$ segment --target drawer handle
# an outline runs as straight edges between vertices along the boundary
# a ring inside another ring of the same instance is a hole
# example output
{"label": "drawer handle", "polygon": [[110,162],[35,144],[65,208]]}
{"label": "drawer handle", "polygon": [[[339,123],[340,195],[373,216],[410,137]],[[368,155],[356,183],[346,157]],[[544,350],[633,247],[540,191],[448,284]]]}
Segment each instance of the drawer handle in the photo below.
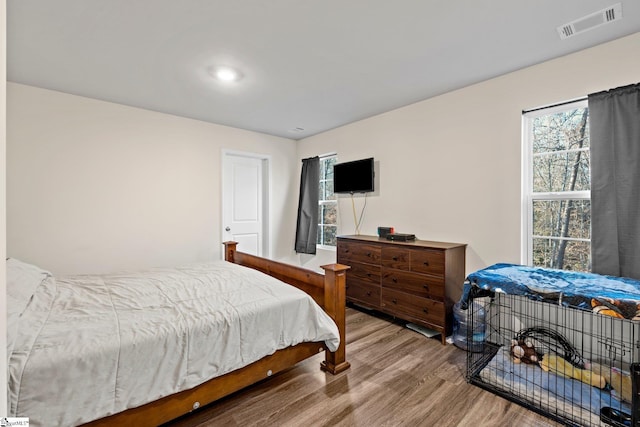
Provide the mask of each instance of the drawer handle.
{"label": "drawer handle", "polygon": [[425,284],[424,286],[423,284],[423,288],[428,291],[429,291],[429,286]]}
{"label": "drawer handle", "polygon": [[371,291],[367,291],[367,296],[371,296]]}
{"label": "drawer handle", "polygon": [[398,261],[398,257],[397,256],[393,256],[392,259],[394,261]]}
{"label": "drawer handle", "polygon": [[423,308],[423,312],[426,314],[430,313],[429,312],[427,308]]}
{"label": "drawer handle", "polygon": [[393,299],[392,302],[393,304],[397,304],[397,299]]}
{"label": "drawer handle", "polygon": [[424,263],[422,263],[426,266],[429,266],[429,262],[428,261],[424,261]]}
{"label": "drawer handle", "polygon": [[398,282],[397,278],[393,277],[392,280],[393,283],[397,283]]}
{"label": "drawer handle", "polygon": [[373,255],[370,253],[371,252],[367,253],[367,257],[371,257]]}

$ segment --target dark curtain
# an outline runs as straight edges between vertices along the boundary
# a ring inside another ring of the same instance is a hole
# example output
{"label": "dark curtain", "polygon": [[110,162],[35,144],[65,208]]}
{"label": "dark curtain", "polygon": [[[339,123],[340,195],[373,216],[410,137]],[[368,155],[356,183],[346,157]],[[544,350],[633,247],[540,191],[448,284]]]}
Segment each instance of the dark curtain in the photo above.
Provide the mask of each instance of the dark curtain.
{"label": "dark curtain", "polygon": [[319,187],[320,163],[319,157],[303,159],[300,185],[300,189],[295,246],[296,253],[315,254],[316,250],[318,219]]}
{"label": "dark curtain", "polygon": [[592,232],[592,271],[596,273],[636,278],[640,280],[640,83],[589,95],[588,99],[590,119]]}

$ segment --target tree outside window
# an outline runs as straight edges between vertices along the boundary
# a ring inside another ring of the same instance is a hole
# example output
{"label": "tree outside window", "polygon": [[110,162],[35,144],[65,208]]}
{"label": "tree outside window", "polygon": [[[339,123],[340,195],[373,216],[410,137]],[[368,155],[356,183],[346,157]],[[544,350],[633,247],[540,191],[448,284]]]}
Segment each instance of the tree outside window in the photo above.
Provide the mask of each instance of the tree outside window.
{"label": "tree outside window", "polygon": [[524,260],[527,265],[582,271],[591,271],[591,249],[590,245],[591,229],[589,126],[589,116],[586,100],[554,108],[538,110],[524,115],[525,139],[524,151],[526,160],[523,164],[525,211],[524,231],[526,244]]}
{"label": "tree outside window", "polygon": [[317,246],[331,247],[335,248],[336,244],[337,224],[337,200],[333,190],[333,168],[337,160],[337,156],[329,156],[320,158],[319,202]]}

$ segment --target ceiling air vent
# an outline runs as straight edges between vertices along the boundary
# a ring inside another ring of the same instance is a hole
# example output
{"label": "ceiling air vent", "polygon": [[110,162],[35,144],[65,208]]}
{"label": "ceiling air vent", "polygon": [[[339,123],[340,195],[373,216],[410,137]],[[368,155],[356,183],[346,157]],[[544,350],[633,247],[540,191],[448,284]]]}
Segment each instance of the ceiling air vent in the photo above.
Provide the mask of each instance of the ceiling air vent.
{"label": "ceiling air vent", "polygon": [[622,7],[620,2],[607,8],[558,27],[557,30],[561,39],[565,39],[605,24],[622,18]]}

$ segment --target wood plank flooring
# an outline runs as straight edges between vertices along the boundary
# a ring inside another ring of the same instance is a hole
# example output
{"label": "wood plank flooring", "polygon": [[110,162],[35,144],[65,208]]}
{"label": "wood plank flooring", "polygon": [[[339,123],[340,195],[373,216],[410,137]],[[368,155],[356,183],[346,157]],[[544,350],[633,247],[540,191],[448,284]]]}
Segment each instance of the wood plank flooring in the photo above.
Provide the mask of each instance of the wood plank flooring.
{"label": "wood plank flooring", "polygon": [[439,339],[430,339],[406,328],[402,324],[352,308],[347,308],[347,359],[351,364],[351,369],[335,376],[320,371],[319,365],[324,355],[313,357],[282,373],[166,425],[166,427],[265,426],[360,426],[367,427],[390,426],[534,426],[547,427],[559,424],[481,389],[466,383],[464,378],[465,366],[465,353],[452,345],[442,346]]}

